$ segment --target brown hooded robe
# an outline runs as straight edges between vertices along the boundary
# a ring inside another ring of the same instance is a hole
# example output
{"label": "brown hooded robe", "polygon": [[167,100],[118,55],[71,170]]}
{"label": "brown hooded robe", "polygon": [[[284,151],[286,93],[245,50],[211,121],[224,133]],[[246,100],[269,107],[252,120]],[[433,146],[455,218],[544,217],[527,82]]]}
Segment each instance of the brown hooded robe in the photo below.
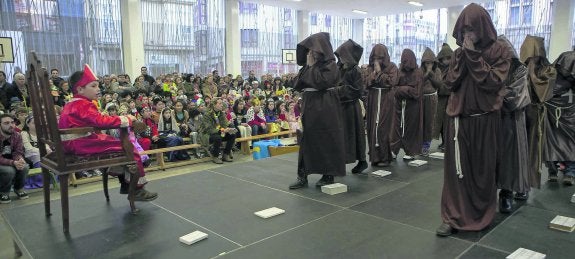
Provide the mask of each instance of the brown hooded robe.
{"label": "brown hooded robe", "polygon": [[438,62],[438,66],[441,71],[441,83],[438,89],[438,100],[437,111],[435,119],[435,125],[433,131],[433,139],[439,139],[440,134],[442,134],[442,143],[444,143],[444,129],[447,119],[446,109],[448,100],[451,92],[445,84],[449,65],[445,65],[439,61],[444,58],[453,56],[453,51],[448,44],[444,43],[437,57]]}
{"label": "brown hooded robe", "polygon": [[554,63],[557,73],[557,78],[555,86],[553,89],[553,96],[550,100],[546,102],[547,110],[547,122],[545,126],[547,134],[546,143],[546,161],[575,161],[575,67],[575,51],[568,51],[561,54]]}
{"label": "brown hooded robe", "polygon": [[[437,90],[443,85],[441,71],[438,67],[435,55],[431,49],[426,48],[422,56],[421,65],[422,74],[424,75],[423,90],[423,136],[423,142],[431,142],[436,124],[435,122],[437,114],[438,97]],[[432,71],[425,71],[425,62],[429,62],[433,63]]]}
{"label": "brown hooded robe", "polygon": [[[398,79],[398,68],[390,59],[387,47],[382,44],[376,44],[372,49],[369,60],[369,65],[367,70],[366,87],[368,90],[368,98],[366,110],[369,151],[370,162],[374,163],[385,162],[391,162],[392,158],[390,142],[390,134],[392,129],[394,105],[395,96],[392,89],[397,85]],[[381,67],[381,72],[375,72],[375,65],[376,59],[381,59],[380,65]]]}
{"label": "brown hooded robe", "polygon": [[399,149],[403,148],[406,155],[412,156],[420,154],[422,149],[423,136],[422,127],[423,121],[422,104],[423,76],[422,71],[418,68],[416,58],[414,52],[409,49],[404,49],[401,56],[400,73],[398,84],[395,88],[395,98],[394,125],[391,138],[391,144],[392,150],[395,154],[399,153]]}
{"label": "brown hooded robe", "polygon": [[529,154],[525,116],[525,107],[531,103],[529,92],[527,77],[527,67],[520,62],[515,50],[512,45],[505,36],[499,36],[498,40],[507,46],[513,55],[512,63],[509,75],[505,83],[505,93],[503,106],[501,111],[502,119],[502,125],[499,138],[499,158],[497,173],[497,188],[502,189],[523,193],[527,193],[530,189],[528,158]]}
{"label": "brown hooded robe", "polygon": [[361,71],[358,65],[363,53],[363,48],[351,39],[342,44],[334,53],[338,57],[338,61],[340,80],[338,90],[343,109],[344,135],[344,139],[346,154],[345,159],[346,163],[352,163],[356,161],[366,161],[366,143],[364,122],[359,101],[364,90],[364,83]]}
{"label": "brown hooded robe", "polygon": [[[294,85],[295,90],[303,92],[303,101],[301,111],[303,130],[301,137],[298,164],[298,175],[318,174],[340,176],[345,175],[345,157],[342,112],[338,94],[335,88],[338,81],[338,71],[328,33],[318,33],[310,36],[298,44],[296,52],[298,66],[303,66],[300,70]],[[311,66],[306,64],[309,50],[319,53],[316,63]]]}
{"label": "brown hooded robe", "polygon": [[[488,226],[493,220],[496,209],[497,189],[495,179],[498,145],[498,138],[501,121],[500,109],[503,102],[504,83],[508,76],[512,56],[507,47],[497,41],[497,35],[488,12],[480,6],[472,3],[465,7],[458,18],[454,28],[453,35],[460,47],[455,50],[447,76],[447,85],[452,91],[446,111],[449,117],[446,128],[446,148],[444,164],[444,181],[441,205],[441,214],[443,222],[456,229],[478,231]],[[476,34],[479,41],[474,46],[475,50],[463,48],[463,27],[471,27]]]}
{"label": "brown hooded robe", "polygon": [[544,38],[528,35],[525,39],[520,50],[520,59],[527,66],[528,74],[528,81],[531,100],[531,104],[526,107],[526,121],[528,138],[529,156],[529,177],[530,187],[540,188],[541,177],[540,166],[544,162],[545,140],[547,137],[545,123],[547,115],[545,102],[551,99],[557,74],[555,67],[547,61],[546,52],[544,46]]}

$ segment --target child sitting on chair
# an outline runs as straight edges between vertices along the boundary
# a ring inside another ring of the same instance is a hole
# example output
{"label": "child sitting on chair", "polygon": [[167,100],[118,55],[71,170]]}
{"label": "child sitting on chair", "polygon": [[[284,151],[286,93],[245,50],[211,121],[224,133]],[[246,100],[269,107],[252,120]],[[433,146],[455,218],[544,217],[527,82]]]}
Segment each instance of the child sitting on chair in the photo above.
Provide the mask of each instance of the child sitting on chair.
{"label": "child sitting on chair", "polygon": [[[94,127],[98,129],[102,129],[132,126],[132,121],[135,121],[135,117],[131,115],[125,116],[107,116],[100,113],[92,101],[97,99],[100,93],[99,84],[97,78],[88,65],[84,65],[84,71],[78,71],[72,74],[69,81],[74,97],[70,102],[66,104],[61,114],[58,127],[62,129],[82,127]],[[67,138],[62,141],[65,152],[77,155],[83,155],[120,152],[123,151],[121,141],[109,135],[93,132],[88,134],[66,135]],[[135,201],[151,201],[158,197],[157,193],[149,192],[143,188],[146,183],[144,168],[139,153],[134,152],[134,159],[136,162],[139,175],[140,175],[135,196]],[[128,185],[123,176],[119,176],[121,186],[120,193],[124,194],[128,194]]]}

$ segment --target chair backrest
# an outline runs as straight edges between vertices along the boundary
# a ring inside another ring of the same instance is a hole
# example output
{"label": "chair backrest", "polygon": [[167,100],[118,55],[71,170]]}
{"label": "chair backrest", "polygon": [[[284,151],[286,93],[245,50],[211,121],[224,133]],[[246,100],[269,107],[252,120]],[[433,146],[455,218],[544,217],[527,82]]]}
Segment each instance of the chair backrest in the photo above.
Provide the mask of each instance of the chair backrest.
{"label": "chair backrest", "polygon": [[[47,168],[57,174],[63,174],[106,167],[127,165],[135,163],[133,156],[133,146],[129,140],[127,127],[120,129],[120,137],[123,153],[107,154],[100,154],[96,153],[92,155],[79,157],[74,155],[67,154],[63,148],[61,134],[78,134],[92,132],[95,130],[91,127],[81,128],[59,129],[56,113],[47,70],[43,68],[35,53],[31,52],[28,57],[29,61],[27,74],[34,119],[41,158],[41,163],[42,167]],[[46,149],[46,145],[52,147],[52,151],[49,155]]]}
{"label": "chair backrest", "polygon": [[[49,76],[46,68],[43,67],[35,52],[30,52],[28,56],[28,61],[27,80],[33,114],[34,122],[36,126],[36,131],[41,157],[47,156],[46,144],[52,148],[57,161],[64,161],[65,156],[63,148],[61,144],[61,136],[59,132],[53,97],[51,94],[51,88],[49,82]],[[54,163],[52,166],[62,169],[63,164]]]}

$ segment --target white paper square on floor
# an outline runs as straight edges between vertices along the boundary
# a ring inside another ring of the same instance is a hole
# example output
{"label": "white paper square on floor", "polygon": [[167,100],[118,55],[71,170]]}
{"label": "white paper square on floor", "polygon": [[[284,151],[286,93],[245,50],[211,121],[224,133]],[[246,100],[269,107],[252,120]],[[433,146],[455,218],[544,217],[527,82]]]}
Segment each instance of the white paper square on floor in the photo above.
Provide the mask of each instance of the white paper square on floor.
{"label": "white paper square on floor", "polygon": [[333,195],[347,192],[347,185],[346,185],[339,183],[333,183],[335,184],[325,185],[321,187],[322,192],[328,194]]}
{"label": "white paper square on floor", "polygon": [[575,218],[572,218],[558,215],[550,222],[549,226],[550,228],[562,231],[569,232],[573,232],[575,229]]}
{"label": "white paper square on floor", "polygon": [[413,160],[408,163],[408,165],[418,167],[426,164],[429,162],[422,160]]}
{"label": "white paper square on floor", "polygon": [[379,177],[383,177],[393,174],[389,171],[382,170],[379,170],[372,172],[373,175]]}
{"label": "white paper square on floor", "polygon": [[209,235],[200,231],[195,231],[193,232],[188,234],[180,237],[179,240],[181,242],[185,244],[190,245],[207,238],[208,236]]}
{"label": "white paper square on floor", "polygon": [[444,159],[444,153],[440,152],[433,152],[435,153],[431,153],[430,152],[429,157],[437,159]]}
{"label": "white paper square on floor", "polygon": [[542,259],[546,258],[546,255],[541,253],[536,252],[528,249],[522,248],[520,248],[516,250],[511,254],[506,257],[506,259]]}
{"label": "white paper square on floor", "polygon": [[276,207],[272,207],[267,209],[255,212],[254,214],[259,217],[264,218],[264,219],[279,215],[285,213],[285,210]]}
{"label": "white paper square on floor", "polygon": [[573,196],[571,198],[571,202],[574,203],[575,203],[575,194],[573,194]]}

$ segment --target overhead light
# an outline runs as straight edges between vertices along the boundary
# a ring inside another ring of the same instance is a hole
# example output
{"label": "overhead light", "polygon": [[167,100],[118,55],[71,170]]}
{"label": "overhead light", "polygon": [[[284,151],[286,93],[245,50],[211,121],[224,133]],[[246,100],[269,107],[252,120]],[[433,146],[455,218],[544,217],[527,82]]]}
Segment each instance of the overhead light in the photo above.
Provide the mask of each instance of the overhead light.
{"label": "overhead light", "polygon": [[364,15],[368,13],[365,11],[354,9],[352,11],[353,13],[364,14]]}
{"label": "overhead light", "polygon": [[301,0],[291,0],[297,2],[303,1]]}
{"label": "overhead light", "polygon": [[408,1],[408,3],[415,6],[421,7],[424,5],[420,2],[414,1]]}

